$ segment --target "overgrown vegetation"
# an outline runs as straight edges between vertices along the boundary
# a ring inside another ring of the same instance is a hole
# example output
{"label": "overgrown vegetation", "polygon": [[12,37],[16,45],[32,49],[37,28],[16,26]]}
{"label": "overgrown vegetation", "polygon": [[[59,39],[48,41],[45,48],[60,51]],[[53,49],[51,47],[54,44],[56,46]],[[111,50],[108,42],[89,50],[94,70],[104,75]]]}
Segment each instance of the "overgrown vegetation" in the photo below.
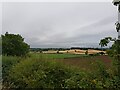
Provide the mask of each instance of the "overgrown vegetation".
{"label": "overgrown vegetation", "polygon": [[[58,57],[59,60],[59,56],[49,59],[50,55],[52,54],[50,54],[46,57],[49,57],[47,58],[44,56],[48,54],[44,54],[39,55],[37,54],[33,54],[28,57],[24,58],[9,56],[4,56],[3,59],[3,73],[4,77],[3,88],[23,88],[21,89],[28,88],[52,88],[50,89],[59,88],[68,88],[66,89],[73,88],[119,88],[119,81],[118,76],[116,76],[114,72],[110,69],[106,69],[104,64],[100,61],[98,61],[92,65],[96,68],[94,68],[94,71],[87,72],[79,69],[79,68],[65,65],[65,64],[59,62],[55,62],[55,61]],[[56,55],[55,53],[54,55]],[[64,57],[66,57],[65,55]]]}

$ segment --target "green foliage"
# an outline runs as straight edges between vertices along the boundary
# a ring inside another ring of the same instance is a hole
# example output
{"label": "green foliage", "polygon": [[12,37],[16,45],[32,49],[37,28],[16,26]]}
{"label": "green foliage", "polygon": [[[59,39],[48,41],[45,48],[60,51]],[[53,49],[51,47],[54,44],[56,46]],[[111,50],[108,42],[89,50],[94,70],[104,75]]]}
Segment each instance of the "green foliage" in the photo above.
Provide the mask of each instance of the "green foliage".
{"label": "green foliage", "polygon": [[21,59],[20,57],[16,57],[8,56],[2,56],[2,76],[3,80],[7,80],[7,77],[9,73],[9,71],[11,68],[12,67],[18,63]]}
{"label": "green foliage", "polygon": [[63,64],[63,63],[52,61],[54,60],[49,60],[41,55],[39,57],[37,54],[26,58],[21,58],[9,56],[4,56],[3,59],[3,72],[5,76],[3,79],[5,79],[6,83],[4,81],[3,85],[5,85],[7,83],[6,87],[13,88],[52,88],[50,89],[59,88],[63,88],[67,89],[74,88],[110,88],[108,87],[114,88],[118,88],[120,79],[111,72],[107,70],[106,69],[105,65],[101,62],[100,61],[94,62],[94,70],[93,72],[89,72],[81,71],[81,70],[77,68],[69,67],[68,66]]}
{"label": "green foliage", "polygon": [[87,73],[78,71],[78,72],[75,73],[75,74],[65,81],[65,88],[69,89],[70,88],[92,88],[90,80],[89,81]]}
{"label": "green foliage", "polygon": [[115,68],[115,72],[117,76],[119,76],[120,79],[120,73],[119,75],[120,71],[120,40],[117,40],[117,42],[116,40],[112,46],[112,49],[114,61],[113,64]]}
{"label": "green foliage", "polygon": [[92,83],[92,87],[93,86],[96,88],[109,88],[112,89],[110,88],[114,89],[112,88],[117,89],[119,90],[120,88],[120,78],[119,77],[114,75],[113,73],[114,73],[112,69],[113,68],[111,68],[107,70],[105,65],[100,61],[98,61],[93,64],[95,69],[96,70],[88,75],[89,77],[89,81],[90,79]]}
{"label": "green foliage", "polygon": [[106,52],[109,56],[113,57],[114,54],[112,50],[111,49],[107,49],[109,50],[106,50]]}
{"label": "green foliage", "polygon": [[110,41],[114,41],[114,43],[111,48],[110,50],[107,50],[107,54],[113,57],[114,61],[113,59],[113,72],[114,76],[113,74],[112,77],[108,79],[107,79],[105,83],[107,84],[107,86],[115,88],[119,88],[120,90],[120,40],[112,39],[113,38],[107,39],[109,38],[105,39],[107,38],[103,39],[100,41],[104,40],[108,41],[103,43],[102,41],[102,45],[105,46],[103,45],[107,46],[107,45]]}
{"label": "green foliage", "polygon": [[114,56],[120,54],[120,40],[116,40],[112,46],[112,51],[114,55]]}
{"label": "green foliage", "polygon": [[95,62],[95,66],[93,67],[97,68],[95,70],[96,75],[95,73],[96,77],[103,78],[103,79],[108,77],[109,75],[106,70],[106,68],[104,64],[102,63],[104,62],[102,62],[98,60],[98,61]]}
{"label": "green foliage", "polygon": [[70,68],[65,67],[59,63],[40,60],[37,59],[33,60],[29,58],[28,60],[21,61],[21,62],[15,65],[16,66],[12,68],[10,72],[9,78],[11,82],[12,83],[16,86],[11,86],[14,88],[19,88],[17,87],[26,88],[56,88],[63,87],[64,85],[65,80],[69,78],[73,72],[68,69]]}
{"label": "green foliage", "polygon": [[2,54],[7,55],[18,56],[22,56],[26,55],[29,51],[29,47],[31,47],[26,43],[24,42],[24,38],[22,38],[22,36],[18,34],[17,35],[13,34],[8,34],[6,31],[5,35],[1,35],[2,39]]}
{"label": "green foliage", "polygon": [[100,40],[99,46],[100,44],[101,46],[102,47],[107,46],[108,43],[112,40],[114,40],[110,37],[106,37],[106,38]]}
{"label": "green foliage", "polygon": [[112,46],[108,51],[107,49],[107,54],[112,57],[113,57],[114,61],[113,59],[114,72],[116,73],[116,75],[120,77],[119,72],[120,74],[120,40],[115,40]]}

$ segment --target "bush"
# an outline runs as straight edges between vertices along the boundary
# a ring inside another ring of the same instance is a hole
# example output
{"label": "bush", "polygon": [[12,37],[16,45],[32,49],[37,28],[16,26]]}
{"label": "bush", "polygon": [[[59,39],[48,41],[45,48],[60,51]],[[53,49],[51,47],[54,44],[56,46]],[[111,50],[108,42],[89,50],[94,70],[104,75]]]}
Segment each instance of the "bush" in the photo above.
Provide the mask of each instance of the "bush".
{"label": "bush", "polygon": [[13,67],[15,67],[13,66],[20,62],[21,58],[19,57],[17,57],[13,56],[15,57],[11,56],[2,56],[2,80],[1,80],[3,85],[2,86],[3,88],[7,88],[9,85],[10,81],[9,80],[9,76],[8,78],[10,71],[10,69]]}
{"label": "bush", "polygon": [[72,71],[67,67],[65,67],[59,63],[46,61],[40,60],[37,59],[33,60],[29,58],[28,60],[24,60],[17,64],[10,70],[9,79],[13,85],[10,87],[15,88],[60,88],[64,87],[65,80],[71,77],[73,72],[74,71]]}
{"label": "bush", "polygon": [[21,58],[20,57],[6,56],[2,56],[2,74],[3,82],[5,79],[6,81],[9,73],[9,70],[20,61]]}
{"label": "bush", "polygon": [[19,56],[25,56],[29,51],[30,46],[26,43],[24,42],[24,38],[22,38],[22,36],[18,34],[16,35],[12,34],[8,34],[8,32],[6,32],[5,35],[0,36],[2,37],[2,54],[4,55]]}
{"label": "bush", "polygon": [[77,72],[72,76],[68,79],[66,79],[65,84],[66,86],[64,87],[68,89],[71,88],[92,88],[90,80],[88,77],[87,73],[83,72],[79,72],[81,71]]}
{"label": "bush", "polygon": [[89,54],[89,56],[94,56],[94,54]]}
{"label": "bush", "polygon": [[113,57],[114,55],[112,50],[107,50],[106,52],[109,56]]}
{"label": "bush", "polygon": [[109,78],[109,73],[107,71],[106,67],[103,62],[98,60],[99,61],[96,61],[93,65],[95,69],[94,76],[94,78],[96,78],[104,81],[106,78]]}
{"label": "bush", "polygon": [[88,55],[88,50],[86,50],[85,55]]}
{"label": "bush", "polygon": [[103,52],[99,52],[100,55],[105,55],[105,53]]}

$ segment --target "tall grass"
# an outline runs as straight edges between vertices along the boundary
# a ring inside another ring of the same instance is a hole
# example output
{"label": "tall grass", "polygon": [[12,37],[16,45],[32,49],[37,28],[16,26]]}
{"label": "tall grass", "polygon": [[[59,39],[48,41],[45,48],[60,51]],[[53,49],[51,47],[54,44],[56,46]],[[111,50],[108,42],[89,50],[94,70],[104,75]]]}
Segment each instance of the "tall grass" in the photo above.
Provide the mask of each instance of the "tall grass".
{"label": "tall grass", "polygon": [[63,87],[66,79],[70,78],[71,74],[74,73],[73,71],[68,68],[70,67],[65,67],[65,66],[59,63],[52,61],[51,63],[51,61],[39,59],[38,57],[34,57],[32,58],[28,58],[25,60],[24,60],[17,64],[12,68],[11,68],[9,76],[9,82],[10,80],[13,85],[12,87],[17,88],[56,88],[54,87],[58,88]]}
{"label": "tall grass", "polygon": [[22,58],[21,57],[17,57],[13,56],[15,57],[11,56],[2,56],[2,77],[4,81],[5,79],[8,75],[10,68],[17,64],[21,59],[22,61]]}

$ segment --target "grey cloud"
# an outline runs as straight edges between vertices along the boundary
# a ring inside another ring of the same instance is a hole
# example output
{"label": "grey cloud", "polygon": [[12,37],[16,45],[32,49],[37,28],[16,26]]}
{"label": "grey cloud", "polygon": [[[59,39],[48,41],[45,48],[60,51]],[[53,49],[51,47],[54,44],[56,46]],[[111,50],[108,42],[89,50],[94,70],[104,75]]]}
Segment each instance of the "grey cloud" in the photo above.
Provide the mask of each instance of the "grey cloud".
{"label": "grey cloud", "polygon": [[[111,16],[112,17],[108,17],[98,21],[91,23],[80,28],[76,30],[73,31],[78,33],[77,34],[81,33],[82,30],[84,32],[81,34],[93,34],[100,33],[100,32],[108,30],[107,28],[109,28],[109,27],[114,25],[116,18]],[[92,33],[87,33],[90,32]],[[112,26],[111,28],[113,28]],[[109,31],[110,31],[110,30],[109,29]]]}
{"label": "grey cloud", "polygon": [[89,43],[85,46],[89,46],[89,44],[92,46],[97,46],[99,39],[107,35],[110,36],[111,34],[114,38],[116,35],[116,31],[114,31],[114,24],[117,19],[117,12],[116,10],[111,3],[94,3],[96,2],[90,3],[68,3],[64,2],[58,3],[52,2],[54,3],[3,3],[3,11],[2,15],[3,15],[2,21],[3,31],[1,32],[5,33],[7,31],[11,33],[18,33],[22,35],[25,39],[25,41],[31,45],[31,47],[65,47],[78,46],[82,45],[83,46],[87,43]]}

